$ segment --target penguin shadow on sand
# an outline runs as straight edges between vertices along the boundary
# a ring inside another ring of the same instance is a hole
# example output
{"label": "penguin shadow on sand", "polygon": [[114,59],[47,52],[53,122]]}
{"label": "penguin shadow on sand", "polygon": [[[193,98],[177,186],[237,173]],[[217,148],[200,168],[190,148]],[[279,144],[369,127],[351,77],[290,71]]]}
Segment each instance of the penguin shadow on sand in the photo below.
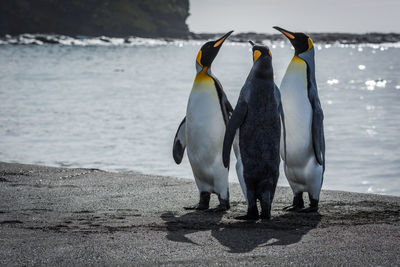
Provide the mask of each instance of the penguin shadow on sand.
{"label": "penguin shadow on sand", "polygon": [[[259,247],[264,247],[280,245],[285,246],[299,242],[303,236],[313,229],[317,227],[321,220],[322,216],[318,213],[287,213],[276,215],[273,214],[271,219],[266,221],[241,221],[233,219],[237,214],[227,213],[212,213],[201,211],[196,211],[179,216],[175,216],[172,212],[163,213],[161,217],[166,224],[167,235],[166,238],[171,241],[188,243],[196,245],[207,245],[205,244],[199,244],[191,240],[187,235],[198,232],[205,231],[211,231],[211,236],[222,245],[228,248],[230,253],[243,253],[250,252]],[[226,219],[222,219],[225,215]]]}
{"label": "penguin shadow on sand", "polygon": [[162,218],[166,225],[167,234],[166,238],[171,241],[189,243],[199,245],[187,237],[185,236],[197,232],[211,230],[217,228],[224,214],[223,212],[218,212],[196,211],[191,212],[187,213],[181,216],[176,216],[171,212],[167,212],[161,215],[161,219]]}
{"label": "penguin shadow on sand", "polygon": [[318,213],[301,214],[297,213],[287,213],[276,216],[273,215],[270,220],[253,222],[245,221],[235,221],[222,226],[218,229],[212,230],[211,234],[220,244],[228,248],[230,253],[243,253],[250,252],[259,247],[264,247],[280,245],[285,246],[299,242],[303,236],[313,229],[317,227],[321,220],[322,216]]}

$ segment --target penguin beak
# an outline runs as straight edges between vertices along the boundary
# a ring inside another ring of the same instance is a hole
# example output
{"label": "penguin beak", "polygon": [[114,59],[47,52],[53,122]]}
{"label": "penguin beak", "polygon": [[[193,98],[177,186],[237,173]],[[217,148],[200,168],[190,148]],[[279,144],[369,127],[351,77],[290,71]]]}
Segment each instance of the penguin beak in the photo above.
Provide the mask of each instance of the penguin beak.
{"label": "penguin beak", "polygon": [[220,47],[225,40],[234,32],[232,31],[231,31],[227,33],[219,39],[215,41],[213,47],[218,48],[216,47]]}
{"label": "penguin beak", "polygon": [[203,67],[210,67],[213,61],[217,55],[224,41],[230,36],[233,31],[230,31],[220,38],[215,41],[210,41],[203,45],[198,55],[197,62]]}
{"label": "penguin beak", "polygon": [[248,41],[254,48],[255,44],[253,41],[250,40]]}
{"label": "penguin beak", "polygon": [[284,29],[277,26],[274,26],[273,28],[279,31],[283,34],[288,38],[291,40],[295,39],[294,33]]}

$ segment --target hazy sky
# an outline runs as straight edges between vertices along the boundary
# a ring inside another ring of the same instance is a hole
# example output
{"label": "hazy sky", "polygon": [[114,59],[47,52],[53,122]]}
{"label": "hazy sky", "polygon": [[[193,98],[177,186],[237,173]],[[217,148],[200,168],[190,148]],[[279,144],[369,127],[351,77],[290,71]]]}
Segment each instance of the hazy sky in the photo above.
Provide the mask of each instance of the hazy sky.
{"label": "hazy sky", "polygon": [[271,33],[275,31],[270,27],[278,25],[289,30],[315,32],[349,32],[353,33],[378,32],[400,32],[400,0],[263,0],[190,0],[190,12],[191,14],[187,20],[190,30],[194,32],[225,32],[233,29],[237,32],[246,32],[250,31]]}

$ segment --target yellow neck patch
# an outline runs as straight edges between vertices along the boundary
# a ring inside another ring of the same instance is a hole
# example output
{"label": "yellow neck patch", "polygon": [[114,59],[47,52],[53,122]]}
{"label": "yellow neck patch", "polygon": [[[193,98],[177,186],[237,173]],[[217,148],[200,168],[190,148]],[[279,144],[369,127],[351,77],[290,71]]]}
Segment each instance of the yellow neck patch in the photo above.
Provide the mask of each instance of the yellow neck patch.
{"label": "yellow neck patch", "polygon": [[259,50],[255,50],[253,53],[253,62],[256,62],[261,55],[262,54]]}
{"label": "yellow neck patch", "polygon": [[301,57],[295,55],[295,57],[294,55],[290,63],[293,63],[291,62],[296,63],[300,63],[304,62],[304,60],[300,58]]}
{"label": "yellow neck patch", "polygon": [[197,55],[196,60],[196,61],[202,68],[203,66],[201,63],[202,51],[200,50]]}
{"label": "yellow neck patch", "polygon": [[208,68],[209,67],[204,67],[196,76],[194,82],[195,82],[199,83],[197,82],[211,81],[209,80],[213,81],[213,79],[209,76],[207,72]]}
{"label": "yellow neck patch", "polygon": [[297,56],[294,56],[291,61],[286,71],[286,74],[300,74],[306,76],[307,74],[307,65],[304,60]]}

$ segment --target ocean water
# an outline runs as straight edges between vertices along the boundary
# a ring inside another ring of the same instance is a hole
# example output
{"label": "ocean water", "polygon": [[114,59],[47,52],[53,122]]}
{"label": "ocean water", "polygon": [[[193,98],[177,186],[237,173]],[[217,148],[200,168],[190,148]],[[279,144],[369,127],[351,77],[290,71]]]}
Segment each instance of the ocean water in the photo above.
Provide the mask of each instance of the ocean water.
{"label": "ocean water", "polygon": [[[186,106],[195,73],[194,60],[202,41],[168,41],[139,39],[124,45],[123,41],[82,43],[69,42],[62,45],[20,45],[0,44],[0,161],[39,164],[66,167],[85,167],[116,171],[128,171],[173,176],[193,179],[186,155],[181,165],[175,165],[172,156],[172,143],[177,128],[185,114]],[[368,45],[316,44],[316,74],[320,97],[325,115],[326,156],[327,162],[323,188],[328,189],[396,195],[400,194],[400,44]],[[235,106],[238,95],[252,64],[249,44],[226,42],[214,62],[212,69],[221,82],[230,101]],[[271,43],[265,42],[271,46],[276,83],[278,87],[293,53],[290,44],[283,42]],[[235,168],[231,168],[230,181],[237,182]],[[278,184],[288,185],[282,171]]]}

